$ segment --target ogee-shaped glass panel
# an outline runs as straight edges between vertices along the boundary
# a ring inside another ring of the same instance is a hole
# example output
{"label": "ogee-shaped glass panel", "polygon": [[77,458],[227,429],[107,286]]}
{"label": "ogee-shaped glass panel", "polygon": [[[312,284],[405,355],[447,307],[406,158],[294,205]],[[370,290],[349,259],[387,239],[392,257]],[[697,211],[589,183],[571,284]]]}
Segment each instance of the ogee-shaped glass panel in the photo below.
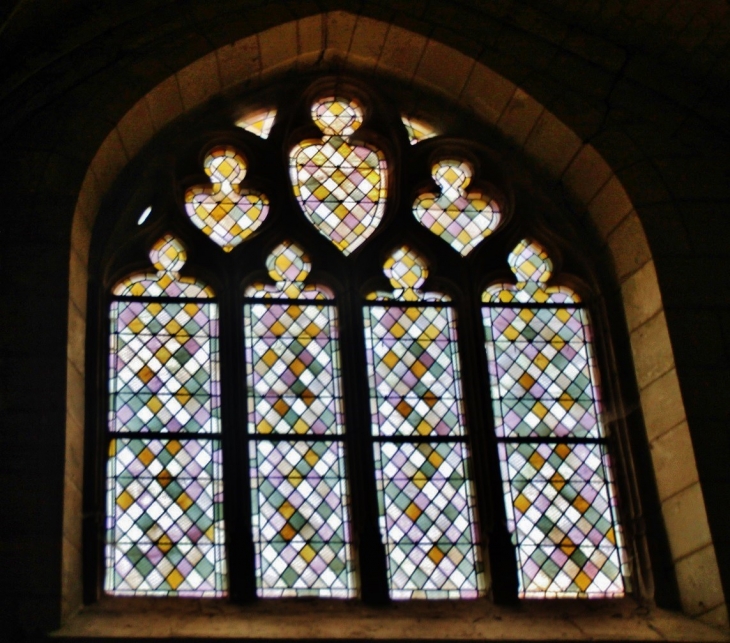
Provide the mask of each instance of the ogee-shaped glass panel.
{"label": "ogee-shaped glass panel", "polygon": [[269,205],[268,197],[260,192],[240,186],[246,175],[247,167],[244,157],[232,146],[220,146],[212,149],[204,159],[204,168],[211,181],[211,185],[202,185],[189,188],[185,193],[186,213],[194,225],[225,251],[229,252],[258,229],[264,221],[268,213]]}
{"label": "ogee-shaped glass panel", "polygon": [[384,212],[387,193],[387,166],[383,153],[372,145],[351,143],[348,138],[362,125],[363,111],[357,102],[337,97],[329,97],[315,102],[312,108],[312,119],[323,132],[322,140],[306,140],[295,146],[290,155],[290,170],[293,189],[305,215],[318,231],[326,237],[347,256],[369,238],[380,223]]}
{"label": "ogee-shaped glass panel", "polygon": [[440,190],[440,194],[424,193],[415,200],[413,207],[414,216],[422,225],[448,243],[458,252],[465,256],[498,227],[501,221],[501,213],[498,204],[488,195],[480,191],[467,191],[473,172],[471,166],[464,161],[452,160],[443,160],[432,167],[432,176]]}

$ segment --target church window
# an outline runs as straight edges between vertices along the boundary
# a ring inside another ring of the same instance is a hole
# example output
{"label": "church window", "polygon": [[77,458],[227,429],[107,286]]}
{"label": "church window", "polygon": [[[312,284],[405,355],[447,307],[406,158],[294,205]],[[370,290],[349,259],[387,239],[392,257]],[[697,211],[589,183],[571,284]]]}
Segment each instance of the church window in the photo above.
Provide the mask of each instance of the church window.
{"label": "church window", "polygon": [[215,132],[201,126],[191,141],[180,143],[174,181],[160,181],[129,208],[129,219],[107,233],[102,297],[109,315],[103,443],[105,515],[103,591],[114,596],[361,598],[365,601],[479,598],[490,592],[522,598],[617,597],[629,591],[628,559],[609,454],[611,449],[587,304],[581,294],[553,279],[554,266],[531,218],[516,210],[484,146],[403,113],[361,84],[324,78],[307,87],[302,79],[276,100],[270,91],[253,109],[229,108],[225,128],[217,112]]}

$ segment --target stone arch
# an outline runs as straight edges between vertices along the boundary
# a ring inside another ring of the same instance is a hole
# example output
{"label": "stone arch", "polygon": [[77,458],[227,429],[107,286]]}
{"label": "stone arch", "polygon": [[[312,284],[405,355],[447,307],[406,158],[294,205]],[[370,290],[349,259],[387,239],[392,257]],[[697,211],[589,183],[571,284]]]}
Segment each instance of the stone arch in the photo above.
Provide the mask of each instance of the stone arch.
{"label": "stone arch", "polygon": [[422,86],[443,95],[492,125],[527,154],[586,211],[612,257],[620,286],[657,484],[684,611],[691,615],[715,614],[707,621],[727,623],[719,572],[711,536],[653,258],[642,224],[619,177],[592,144],[585,142],[551,112],[509,80],[445,44],[388,23],[337,10],[285,23],[219,48],[167,78],[132,106],[103,141],[86,172],[74,213],[71,236],[67,364],[66,462],[63,525],[63,610],[67,616],[80,605],[81,535],[80,524],[84,410],[84,347],[88,257],[91,233],[103,196],[129,161],[168,123],[218,94],[236,86],[256,83],[287,70],[315,68],[323,61],[351,68],[373,70],[396,77],[407,86]]}

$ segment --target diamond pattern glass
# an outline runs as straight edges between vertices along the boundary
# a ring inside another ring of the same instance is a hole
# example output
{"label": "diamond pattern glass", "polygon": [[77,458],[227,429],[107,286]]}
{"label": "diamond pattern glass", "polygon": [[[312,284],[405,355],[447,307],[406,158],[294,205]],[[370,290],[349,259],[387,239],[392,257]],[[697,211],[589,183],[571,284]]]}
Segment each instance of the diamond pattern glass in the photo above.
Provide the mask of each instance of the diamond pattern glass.
{"label": "diamond pattern glass", "polygon": [[425,227],[448,243],[458,252],[465,256],[498,227],[501,221],[501,214],[499,206],[492,198],[480,191],[467,191],[474,171],[467,162],[456,160],[443,160],[433,166],[432,175],[440,190],[440,194],[424,193],[415,200],[413,207],[414,216]]}
{"label": "diamond pattern glass", "polygon": [[484,309],[487,348],[495,412],[496,432],[499,437],[602,437],[597,416],[598,392],[597,372],[593,358],[585,310],[575,308],[516,308],[494,307]]}
{"label": "diamond pattern glass", "polygon": [[213,437],[220,432],[220,388],[217,304],[209,299],[214,293],[203,283],[178,278],[187,256],[181,243],[168,234],[155,244],[149,256],[159,273],[121,281],[113,291],[120,298],[110,304],[109,405],[106,510],[106,560],[105,591],[112,595],[218,597],[228,593],[224,545],[222,466],[221,442]]}
{"label": "diamond pattern glass", "polygon": [[[466,447],[455,318],[447,298],[439,293],[424,293],[419,289],[429,274],[426,263],[414,250],[404,246],[392,253],[383,268],[394,287],[393,293],[376,293],[369,298],[390,301],[366,306],[364,313],[365,336],[370,392],[371,419],[382,538],[386,548],[390,593],[393,599],[430,598],[473,598],[483,594],[484,585]],[[396,443],[391,440],[395,437],[404,439]]]}
{"label": "diamond pattern glass", "polygon": [[241,183],[245,177],[247,168],[245,158],[232,146],[220,146],[212,149],[204,159],[204,168],[211,180],[211,184],[191,187],[185,193],[186,212],[192,223],[225,251],[229,252],[236,246],[251,235],[262,225],[268,214],[269,202],[266,195],[251,189],[241,187]]}
{"label": "diamond pattern glass", "polygon": [[[266,262],[275,285],[255,284],[248,288],[244,313],[249,416],[251,478],[254,482],[253,497],[253,515],[258,591],[260,596],[310,596],[347,598],[356,594],[351,548],[349,508],[345,471],[344,433],[336,308],[331,301],[310,301],[330,299],[329,291],[303,285],[312,265],[301,249],[288,241],[274,249]],[[266,435],[290,435],[300,441],[266,440]],[[332,436],[329,440],[313,441],[314,436]]]}
{"label": "diamond pattern glass", "polygon": [[375,443],[376,482],[379,493],[380,527],[384,537],[388,559],[391,598],[397,599],[434,598],[476,598],[484,589],[478,553],[471,482],[465,467],[468,457],[465,445],[458,443],[399,443]]}
{"label": "diamond pattern glass", "polygon": [[574,304],[580,298],[567,287],[546,287],[553,266],[543,248],[533,242],[522,241],[508,260],[518,280],[517,285],[498,284],[486,290],[483,300],[492,304],[483,308],[496,435],[498,443],[508,524],[517,551],[520,597],[611,597],[624,595],[628,579],[627,568],[601,417],[598,372],[593,355],[588,312]]}
{"label": "diamond pattern glass", "polygon": [[610,480],[608,459],[603,444],[500,443],[505,496],[508,500],[508,522],[518,549],[521,597],[620,597],[625,593],[622,572],[624,554],[615,515],[615,494]]}
{"label": "diamond pattern glass", "polygon": [[403,115],[401,119],[406,129],[411,145],[414,145],[423,140],[437,136],[438,132],[430,125],[420,120]]}
{"label": "diamond pattern glass", "polygon": [[216,303],[169,303],[134,301],[116,301],[111,303],[110,390],[110,430],[117,432],[134,431],[208,433],[219,432],[219,412],[220,402]]}
{"label": "diamond pattern glass", "polygon": [[251,416],[250,432],[262,434],[339,434],[343,432],[340,385],[340,374],[336,327],[335,308],[330,305],[265,304],[256,302],[245,306],[245,320],[247,331],[247,352],[249,399],[249,409]]}
{"label": "diamond pattern glass", "polygon": [[256,555],[258,594],[263,597],[302,596],[349,598],[355,595],[347,490],[344,474],[344,448],[340,441],[276,441],[261,440],[251,443],[253,533]]}
{"label": "diamond pattern glass", "polygon": [[227,589],[226,565],[223,545],[222,484],[220,442],[215,440],[118,438],[110,441],[107,469],[106,575],[105,590],[114,595],[217,597],[224,596]]}
{"label": "diamond pattern glass", "polygon": [[312,108],[312,117],[323,133],[321,141],[307,140],[294,147],[290,155],[290,170],[293,189],[305,215],[320,233],[329,239],[344,254],[350,254],[374,232],[382,219],[387,191],[387,167],[383,153],[371,145],[352,145],[345,139],[362,124],[362,110],[356,102],[334,97],[317,101]]}
{"label": "diamond pattern glass", "polygon": [[236,122],[236,126],[264,139],[267,139],[276,118],[276,110],[272,108],[267,108],[248,113]]}
{"label": "diamond pattern glass", "polygon": [[114,296],[135,297],[176,297],[199,298],[213,297],[213,291],[203,283],[189,277],[180,277],[179,273],[187,259],[186,251],[181,242],[168,233],[156,242],[149,254],[151,262],[157,270],[157,274],[136,273],[120,281],[112,290]]}
{"label": "diamond pattern glass", "polygon": [[371,306],[368,310],[366,329],[368,363],[371,382],[371,413],[373,420],[373,434],[385,436],[399,435],[444,436],[463,435],[463,421],[458,357],[454,340],[455,328],[452,309],[447,307],[417,307]]}

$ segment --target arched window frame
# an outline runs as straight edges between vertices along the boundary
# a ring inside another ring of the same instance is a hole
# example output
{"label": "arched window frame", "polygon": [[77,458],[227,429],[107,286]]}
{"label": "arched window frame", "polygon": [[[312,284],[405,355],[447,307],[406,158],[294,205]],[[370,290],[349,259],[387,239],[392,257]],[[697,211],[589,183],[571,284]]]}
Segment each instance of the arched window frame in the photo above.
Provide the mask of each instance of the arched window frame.
{"label": "arched window frame", "polygon": [[[140,248],[147,244],[153,236],[152,230],[160,230],[163,226],[176,228],[180,235],[185,239],[185,243],[191,248],[191,254],[198,254],[201,258],[205,257],[204,261],[200,262],[198,272],[210,276],[212,281],[221,280],[220,271],[216,278],[214,266],[220,267],[220,261],[213,256],[218,248],[205,247],[205,243],[195,238],[187,222],[175,219],[181,214],[173,212],[173,204],[169,202],[162,207],[167,210],[162,219],[158,218],[147,231],[141,230],[144,234],[140,234],[136,244],[129,244],[136,247],[126,256],[133,257],[138,257]],[[494,162],[489,156],[482,145],[475,145],[458,138],[447,139],[443,136],[432,141],[418,143],[422,150],[427,150],[426,145],[431,145],[431,152],[422,151],[420,155],[421,161],[421,175],[425,165],[424,160],[432,161],[435,156],[443,158],[455,156],[461,158],[476,159],[477,165],[488,166]],[[469,303],[472,296],[478,288],[474,287],[471,293],[459,292],[459,287],[455,285],[453,275],[458,274],[460,270],[454,269],[451,274],[440,278],[436,277],[434,283],[440,284],[440,282],[447,285],[450,290],[455,293],[455,299],[459,301],[462,309],[471,311],[463,315],[461,323],[465,325],[474,324],[474,309],[479,306],[475,303]],[[242,139],[239,135],[238,141],[246,151],[246,155],[251,161],[252,168],[259,162],[258,179],[261,183],[263,192],[271,191],[266,185],[270,183],[261,168],[262,163],[261,159],[256,159],[255,149],[261,149],[261,143],[244,136]],[[443,250],[443,241],[434,238],[432,239],[424,232],[420,241],[420,248],[426,256],[431,257],[434,264],[439,265],[439,257]],[[195,147],[200,148],[200,139],[204,139],[208,142],[202,147],[209,148],[215,141],[224,139],[228,142],[236,138],[235,130],[231,130],[224,135],[219,134],[212,136],[210,132],[199,136],[199,140],[188,145],[189,149]],[[475,467],[479,472],[477,476],[483,478],[477,481],[477,484],[482,490],[494,485],[494,479],[490,486],[483,477],[492,475],[495,469],[493,462],[491,466],[485,466],[479,465]],[[241,277],[242,273],[253,275],[261,269],[260,257],[256,257],[259,264],[257,269],[254,261],[250,261],[251,268],[244,269],[240,267],[238,275],[226,277],[223,281],[239,279],[240,284],[247,278]],[[391,163],[391,172],[397,172],[401,164],[398,159],[406,148],[401,139],[396,147],[402,149],[389,151],[389,159],[394,159]],[[115,272],[117,276],[125,273],[128,269],[121,269],[122,265],[130,266],[129,260],[118,257],[111,261],[107,258],[108,264],[117,266]],[[473,376],[482,368],[475,363],[465,370],[471,370],[472,375],[465,377],[465,385],[473,389],[478,378]],[[493,549],[489,548],[493,559],[491,567],[494,575],[500,565],[499,561],[495,561],[494,551],[499,549],[499,536],[494,536],[491,541]],[[326,245],[319,240],[319,244],[318,255],[325,258],[324,265],[326,266],[332,262],[326,260],[328,255],[332,257],[333,249],[325,250]],[[509,181],[500,176],[500,172],[491,167],[492,176],[495,176],[494,185],[509,185]],[[483,496],[487,495],[482,492],[480,500],[480,513],[485,516],[488,512],[486,508],[494,499],[489,500]],[[358,87],[357,92],[363,93],[370,101],[375,93],[359,87],[357,83],[352,83],[353,87]],[[324,279],[337,283],[337,275],[332,273],[326,275],[326,268],[319,268],[325,273]],[[410,199],[403,194],[400,197],[400,209],[407,208]],[[506,236],[502,234],[503,239],[499,246],[505,257],[509,244],[505,242]],[[383,247],[388,246],[392,247],[399,237],[397,233],[391,237],[387,243],[383,243]],[[193,154],[188,151],[187,155],[183,155],[191,174],[193,165],[189,160]],[[513,589],[500,590],[494,587],[495,594],[509,595],[513,593]],[[198,170],[193,180],[181,182],[184,184],[200,182],[201,178]],[[525,228],[529,229],[531,225],[535,226],[535,222],[523,221],[521,225],[523,233]],[[471,329],[464,333],[471,337],[471,341],[475,344],[476,332]],[[473,409],[466,411],[474,416],[482,415],[484,410],[477,412]],[[403,188],[397,180],[391,182],[391,186],[402,190]],[[375,270],[370,270],[373,275],[371,279],[377,282],[383,278],[374,276]],[[372,239],[377,239],[383,231],[381,226]],[[246,526],[239,525],[231,529],[239,531]],[[216,288],[231,289],[230,285],[223,286],[217,285]],[[305,124],[301,126],[304,131],[311,126]],[[309,237],[312,243],[317,238],[310,234]],[[474,396],[479,394],[473,391],[469,394],[474,400]],[[246,505],[246,499],[240,499],[241,505]],[[390,122],[391,135],[395,125]],[[236,403],[229,399],[228,405],[232,406]],[[511,230],[510,234],[515,237],[515,230]],[[423,177],[424,183],[429,183],[428,179]],[[482,267],[481,274],[488,272]],[[412,177],[409,185],[415,184]],[[223,387],[232,386],[224,382]],[[269,148],[269,154],[264,156],[271,157],[271,152]],[[509,204],[510,199],[505,199],[505,203]],[[345,290],[340,290],[345,298]],[[111,282],[107,275],[107,284]],[[471,316],[471,321],[464,321]],[[300,135],[297,131],[296,135],[294,139]],[[230,310],[227,314],[234,315]],[[464,352],[464,346],[459,349]],[[489,170],[485,174],[490,175]],[[538,236],[537,232],[532,236]],[[229,367],[231,371],[236,369]],[[484,522],[482,528],[487,524]],[[493,248],[496,243],[492,243]],[[227,305],[231,305],[230,300]],[[383,146],[388,147],[387,143]],[[298,231],[301,233],[302,228]],[[505,209],[509,209],[509,205]],[[392,213],[390,215],[392,221]],[[222,303],[222,307],[226,306]],[[226,396],[224,392],[224,400]]]}

